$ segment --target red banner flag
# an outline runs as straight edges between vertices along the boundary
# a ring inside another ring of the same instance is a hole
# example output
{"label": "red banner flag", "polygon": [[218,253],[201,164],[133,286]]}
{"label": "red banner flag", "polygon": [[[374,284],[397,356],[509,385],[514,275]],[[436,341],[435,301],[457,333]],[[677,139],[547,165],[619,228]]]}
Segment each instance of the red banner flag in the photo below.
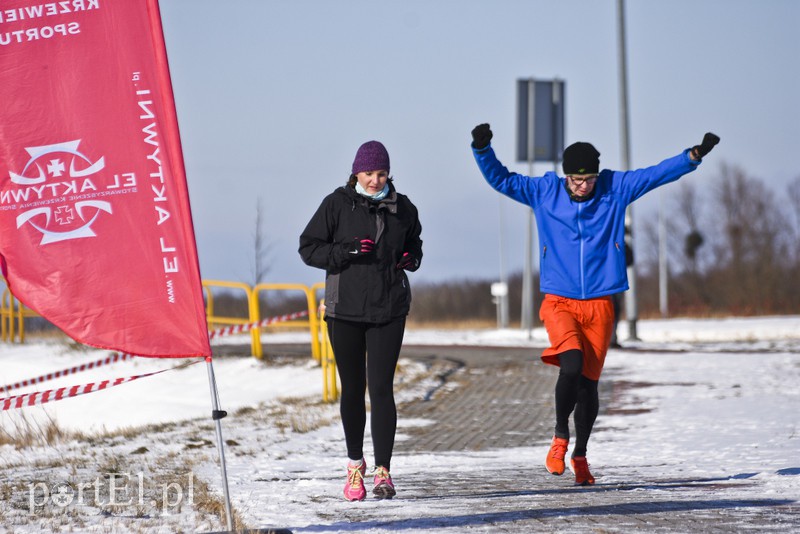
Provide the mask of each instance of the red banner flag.
{"label": "red banner flag", "polygon": [[3,0],[0,9],[0,251],[7,283],[17,298],[80,342],[139,355],[159,357],[207,356],[211,354],[182,153],[157,0],[70,0],[62,3],[43,0]]}

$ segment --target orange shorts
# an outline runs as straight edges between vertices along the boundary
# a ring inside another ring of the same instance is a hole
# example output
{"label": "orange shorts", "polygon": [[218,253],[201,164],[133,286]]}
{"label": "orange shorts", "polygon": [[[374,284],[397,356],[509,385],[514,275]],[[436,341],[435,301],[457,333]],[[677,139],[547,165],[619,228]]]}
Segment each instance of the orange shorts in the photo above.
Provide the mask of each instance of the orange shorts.
{"label": "orange shorts", "polygon": [[606,354],[610,344],[614,319],[614,311],[611,297],[607,296],[586,300],[580,300],[546,294],[540,309],[540,318],[545,326],[551,346],[544,350],[541,357],[545,364],[560,366],[558,355],[568,350],[577,349],[583,352],[583,363],[582,374],[591,380],[599,380],[603,367]]}

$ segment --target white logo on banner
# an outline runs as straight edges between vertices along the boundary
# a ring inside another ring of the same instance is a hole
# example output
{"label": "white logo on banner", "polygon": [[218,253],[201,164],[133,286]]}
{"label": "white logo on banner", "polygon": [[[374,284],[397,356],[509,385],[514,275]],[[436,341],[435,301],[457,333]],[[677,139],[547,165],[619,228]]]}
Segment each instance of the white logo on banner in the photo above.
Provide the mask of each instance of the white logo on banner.
{"label": "white logo on banner", "polygon": [[12,183],[22,186],[19,190],[3,192],[2,200],[18,202],[20,208],[30,208],[20,213],[16,219],[17,229],[27,223],[43,234],[40,244],[97,236],[91,227],[101,212],[112,213],[111,204],[106,201],[90,199],[97,194],[97,188],[90,178],[105,168],[103,156],[94,162],[78,150],[80,140],[37,147],[26,148],[30,158],[20,174],[9,172]]}

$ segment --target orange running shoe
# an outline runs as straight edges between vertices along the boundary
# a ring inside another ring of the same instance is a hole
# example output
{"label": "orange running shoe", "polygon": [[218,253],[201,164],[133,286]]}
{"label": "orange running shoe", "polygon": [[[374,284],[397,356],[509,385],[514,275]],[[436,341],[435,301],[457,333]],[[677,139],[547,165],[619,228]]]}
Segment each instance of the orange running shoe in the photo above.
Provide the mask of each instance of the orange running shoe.
{"label": "orange running shoe", "polygon": [[561,475],[565,470],[565,463],[564,459],[566,454],[569,441],[568,439],[560,438],[554,436],[552,440],[550,449],[546,458],[545,467],[552,475]]}
{"label": "orange running shoe", "polygon": [[583,457],[573,457],[570,462],[571,470],[575,475],[576,479],[576,485],[591,485],[595,483],[595,479],[589,471],[589,465],[585,456]]}

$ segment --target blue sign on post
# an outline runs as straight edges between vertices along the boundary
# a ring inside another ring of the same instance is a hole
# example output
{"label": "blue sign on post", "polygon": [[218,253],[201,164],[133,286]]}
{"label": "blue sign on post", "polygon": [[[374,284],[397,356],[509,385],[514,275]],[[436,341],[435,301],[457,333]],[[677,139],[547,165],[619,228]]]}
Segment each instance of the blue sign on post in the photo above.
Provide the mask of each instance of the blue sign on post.
{"label": "blue sign on post", "polygon": [[518,162],[531,162],[550,161],[556,163],[560,160],[564,148],[565,84],[563,80],[546,81],[531,79],[518,79],[517,84],[517,149],[516,154]]}

